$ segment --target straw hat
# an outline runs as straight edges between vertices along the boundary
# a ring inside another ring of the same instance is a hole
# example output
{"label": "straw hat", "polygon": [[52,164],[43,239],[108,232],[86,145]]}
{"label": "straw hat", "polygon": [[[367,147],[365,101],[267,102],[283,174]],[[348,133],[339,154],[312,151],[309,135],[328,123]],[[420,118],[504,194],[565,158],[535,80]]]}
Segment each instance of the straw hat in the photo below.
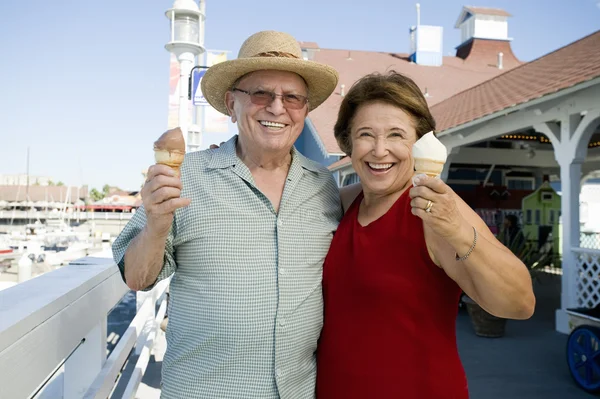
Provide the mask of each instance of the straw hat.
{"label": "straw hat", "polygon": [[277,70],[293,72],[301,76],[308,83],[309,100],[309,112],[314,109],[327,99],[336,87],[338,80],[338,74],[336,70],[329,66],[317,62],[304,60],[298,43],[290,34],[274,31],[263,31],[252,35],[242,44],[237,59],[215,64],[208,69],[201,81],[201,89],[204,96],[213,107],[224,114],[229,115],[225,102],[226,92],[230,90],[237,79],[251,72],[259,70]]}

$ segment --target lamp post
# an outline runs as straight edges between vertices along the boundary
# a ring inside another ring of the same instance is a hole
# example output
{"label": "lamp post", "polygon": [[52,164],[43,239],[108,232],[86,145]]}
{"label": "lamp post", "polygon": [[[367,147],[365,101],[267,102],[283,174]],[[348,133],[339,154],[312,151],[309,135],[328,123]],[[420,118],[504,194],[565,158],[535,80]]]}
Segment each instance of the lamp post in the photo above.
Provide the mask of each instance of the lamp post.
{"label": "lamp post", "polygon": [[188,89],[190,72],[193,66],[196,56],[206,51],[203,46],[204,36],[203,32],[204,16],[195,0],[175,0],[172,8],[166,11],[166,15],[170,22],[170,40],[164,47],[178,58],[180,66],[179,91],[179,126],[182,131],[186,145],[186,152],[188,149],[188,124],[189,110]]}

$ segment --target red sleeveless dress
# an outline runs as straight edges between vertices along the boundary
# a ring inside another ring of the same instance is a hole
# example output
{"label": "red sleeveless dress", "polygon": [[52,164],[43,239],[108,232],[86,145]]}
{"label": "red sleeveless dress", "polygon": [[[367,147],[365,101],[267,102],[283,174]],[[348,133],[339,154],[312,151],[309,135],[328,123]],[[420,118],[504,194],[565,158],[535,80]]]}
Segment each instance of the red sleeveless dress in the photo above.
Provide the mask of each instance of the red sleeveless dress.
{"label": "red sleeveless dress", "polygon": [[461,288],[430,260],[426,246],[421,219],[411,214],[410,199],[407,189],[385,215],[365,227],[360,226],[357,216],[362,194],[356,199],[339,225],[324,264],[323,281],[324,309],[324,324],[318,347],[317,399],[382,399],[391,398],[414,399],[468,399],[467,379],[457,350],[455,325]]}

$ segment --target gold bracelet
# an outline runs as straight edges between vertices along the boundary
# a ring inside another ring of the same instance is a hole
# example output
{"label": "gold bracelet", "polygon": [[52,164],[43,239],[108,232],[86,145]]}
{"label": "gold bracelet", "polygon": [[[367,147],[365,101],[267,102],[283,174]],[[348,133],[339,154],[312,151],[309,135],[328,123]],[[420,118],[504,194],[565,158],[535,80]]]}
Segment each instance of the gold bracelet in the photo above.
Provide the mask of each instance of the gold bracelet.
{"label": "gold bracelet", "polygon": [[464,256],[460,257],[459,257],[457,253],[455,254],[456,256],[456,261],[463,261],[467,259],[473,251],[475,248],[477,241],[477,232],[475,228],[473,226],[474,235],[474,239],[472,245],[468,251]]}

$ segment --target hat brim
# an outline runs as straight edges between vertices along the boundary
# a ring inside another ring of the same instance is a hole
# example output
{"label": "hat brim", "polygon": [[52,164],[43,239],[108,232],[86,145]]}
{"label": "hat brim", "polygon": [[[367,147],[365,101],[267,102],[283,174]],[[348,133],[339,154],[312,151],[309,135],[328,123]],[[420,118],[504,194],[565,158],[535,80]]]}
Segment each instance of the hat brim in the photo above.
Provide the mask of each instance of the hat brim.
{"label": "hat brim", "polygon": [[337,85],[338,81],[338,72],[330,66],[315,62],[293,58],[267,57],[254,57],[252,58],[243,58],[222,62],[214,65],[207,70],[201,81],[201,90],[208,103],[221,113],[229,115],[225,102],[225,95],[239,78],[251,72],[261,70],[278,70],[296,73],[304,79],[308,86],[309,97],[308,101],[309,111],[314,110],[329,97]]}

